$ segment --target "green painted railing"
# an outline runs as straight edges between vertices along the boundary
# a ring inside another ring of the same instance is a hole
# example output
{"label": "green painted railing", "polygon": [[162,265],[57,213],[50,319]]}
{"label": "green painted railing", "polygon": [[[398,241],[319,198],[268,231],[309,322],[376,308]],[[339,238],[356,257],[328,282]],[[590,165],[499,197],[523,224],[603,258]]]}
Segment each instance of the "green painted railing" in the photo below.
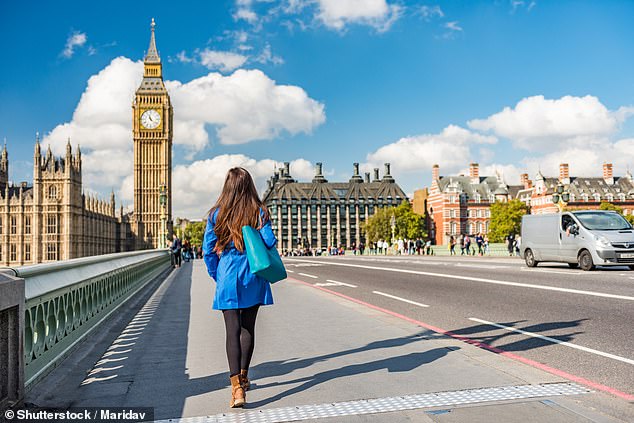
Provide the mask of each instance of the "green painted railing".
{"label": "green painted railing", "polygon": [[19,277],[25,279],[25,317],[24,348],[25,384],[27,388],[47,373],[69,354],[73,347],[84,338],[115,310],[149,282],[171,267],[168,249],[146,251],[121,253],[75,259],[66,261],[26,266],[10,269]]}

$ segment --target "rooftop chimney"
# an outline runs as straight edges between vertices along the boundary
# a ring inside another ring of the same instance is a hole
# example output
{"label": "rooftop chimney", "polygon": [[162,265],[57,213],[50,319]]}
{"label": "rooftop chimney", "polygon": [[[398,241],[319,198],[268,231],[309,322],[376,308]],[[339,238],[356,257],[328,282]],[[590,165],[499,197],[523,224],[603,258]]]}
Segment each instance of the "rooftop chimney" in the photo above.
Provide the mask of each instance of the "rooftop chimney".
{"label": "rooftop chimney", "polygon": [[559,177],[559,181],[564,184],[570,184],[569,167],[570,166],[566,163],[562,163],[561,165],[560,163]]}
{"label": "rooftop chimney", "polygon": [[284,170],[285,176],[290,176],[290,163],[288,162],[284,162]]}
{"label": "rooftop chimney", "polygon": [[394,180],[394,179],[391,175],[390,170],[391,166],[390,163],[384,163],[385,173],[382,180],[383,181],[393,182]]}
{"label": "rooftop chimney", "polygon": [[532,183],[529,178],[529,175],[526,173],[524,173],[520,175],[520,181],[521,183],[524,187],[524,189],[528,189],[532,187]]}
{"label": "rooftop chimney", "polygon": [[365,183],[370,183],[370,174],[369,172],[365,172]]}
{"label": "rooftop chimney", "polygon": [[613,171],[613,167],[612,163],[604,163],[603,166],[603,178],[606,184],[611,185],[615,184],[614,183]]}
{"label": "rooftop chimney", "polygon": [[363,180],[359,173],[359,163],[353,163],[353,175],[351,179],[350,178],[350,182],[363,182]]}
{"label": "rooftop chimney", "polygon": [[323,167],[321,162],[317,162],[315,165],[315,175],[312,181],[314,183],[318,183],[327,182],[323,175]]}
{"label": "rooftop chimney", "polygon": [[432,168],[432,181],[440,179],[439,178],[439,166],[438,164],[434,164]]}
{"label": "rooftop chimney", "polygon": [[379,172],[379,168],[374,168],[374,178],[372,182],[380,182]]}
{"label": "rooftop chimney", "polygon": [[471,163],[470,166],[469,171],[469,175],[471,179],[471,183],[474,184],[478,184],[480,183],[479,172],[479,164],[477,163]]}

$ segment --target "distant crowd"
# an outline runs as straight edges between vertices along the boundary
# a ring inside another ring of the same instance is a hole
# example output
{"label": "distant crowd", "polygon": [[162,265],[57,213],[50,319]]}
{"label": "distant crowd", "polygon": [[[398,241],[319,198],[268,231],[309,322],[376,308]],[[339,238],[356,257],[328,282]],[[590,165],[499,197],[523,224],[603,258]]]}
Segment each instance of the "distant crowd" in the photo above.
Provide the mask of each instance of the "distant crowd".
{"label": "distant crowd", "polygon": [[182,265],[182,261],[188,262],[195,259],[201,259],[203,255],[202,247],[190,243],[188,239],[182,240],[174,233],[172,241],[168,241],[168,248],[172,254],[172,267],[179,267]]}

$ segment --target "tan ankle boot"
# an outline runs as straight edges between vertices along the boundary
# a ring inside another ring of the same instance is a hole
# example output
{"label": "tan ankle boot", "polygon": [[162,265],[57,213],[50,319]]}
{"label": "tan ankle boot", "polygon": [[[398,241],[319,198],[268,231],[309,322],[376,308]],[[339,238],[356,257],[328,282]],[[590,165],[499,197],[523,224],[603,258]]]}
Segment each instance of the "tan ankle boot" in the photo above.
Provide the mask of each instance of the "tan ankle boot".
{"label": "tan ankle boot", "polygon": [[250,382],[247,376],[248,372],[248,370],[242,369],[240,373],[241,381],[241,385],[243,389],[245,392],[249,390],[250,388]]}
{"label": "tan ankle boot", "polygon": [[241,375],[240,374],[230,377],[232,393],[232,398],[230,402],[230,407],[233,408],[239,407],[243,407],[246,402],[246,398],[244,390],[241,385]]}

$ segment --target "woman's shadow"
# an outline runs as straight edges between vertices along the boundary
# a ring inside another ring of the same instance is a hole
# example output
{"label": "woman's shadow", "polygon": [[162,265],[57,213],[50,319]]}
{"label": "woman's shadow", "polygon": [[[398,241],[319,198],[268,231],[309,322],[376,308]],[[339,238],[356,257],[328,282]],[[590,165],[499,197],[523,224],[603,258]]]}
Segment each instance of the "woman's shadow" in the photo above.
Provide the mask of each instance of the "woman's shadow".
{"label": "woman's shadow", "polygon": [[428,351],[412,353],[405,355],[378,360],[372,362],[366,363],[353,364],[336,369],[327,370],[308,377],[300,378],[283,382],[277,382],[261,385],[257,385],[258,388],[264,388],[302,383],[301,385],[294,387],[269,398],[256,402],[248,403],[248,408],[258,408],[286,397],[303,391],[325,382],[335,379],[372,372],[379,370],[385,369],[389,372],[408,372],[422,365],[430,363],[443,357],[451,351],[459,348],[447,349],[449,348],[436,348]]}

